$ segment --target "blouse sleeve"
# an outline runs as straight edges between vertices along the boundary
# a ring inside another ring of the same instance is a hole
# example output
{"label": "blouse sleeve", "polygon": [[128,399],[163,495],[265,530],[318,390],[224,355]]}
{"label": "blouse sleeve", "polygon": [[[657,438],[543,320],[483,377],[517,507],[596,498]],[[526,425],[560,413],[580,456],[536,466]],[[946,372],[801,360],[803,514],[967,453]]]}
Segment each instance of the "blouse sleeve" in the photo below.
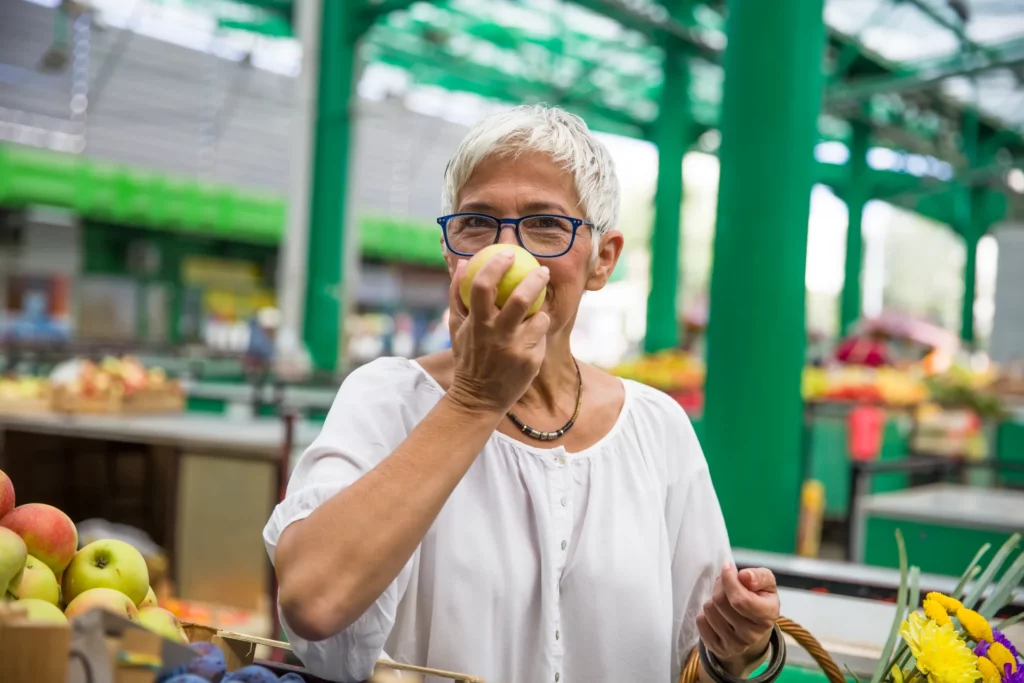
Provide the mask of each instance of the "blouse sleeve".
{"label": "blouse sleeve", "polygon": [[680,408],[678,418],[679,433],[675,452],[668,455],[675,460],[666,467],[670,477],[666,501],[666,516],[671,546],[671,564],[674,628],[676,647],[672,667],[673,681],[677,681],[687,657],[699,640],[696,624],[696,618],[705,602],[711,598],[715,582],[724,564],[733,560],[727,530],[719,503],[702,450],[691,424]]}
{"label": "blouse sleeve", "polygon": [[[369,471],[391,453],[407,437],[411,416],[398,399],[410,392],[406,368],[395,367],[394,361],[381,360],[357,370],[346,379],[332,405],[320,435],[303,454],[290,478],[285,499],[276,506],[262,534],[272,563],[280,536],[289,525],[307,517],[319,506]],[[362,681],[369,678],[394,624],[397,607],[405,591],[419,554],[418,549],[396,578],[366,612],[348,628],[323,641],[311,642],[298,637],[290,628],[282,615],[282,624],[295,654],[314,675],[333,681]]]}

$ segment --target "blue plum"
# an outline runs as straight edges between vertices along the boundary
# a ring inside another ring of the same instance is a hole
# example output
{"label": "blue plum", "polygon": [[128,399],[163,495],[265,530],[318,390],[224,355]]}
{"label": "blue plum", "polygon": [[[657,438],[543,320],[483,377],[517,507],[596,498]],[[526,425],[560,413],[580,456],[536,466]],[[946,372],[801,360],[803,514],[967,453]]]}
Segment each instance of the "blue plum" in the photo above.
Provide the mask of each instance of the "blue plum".
{"label": "blue plum", "polygon": [[300,675],[294,672],[290,672],[280,677],[279,683],[306,683],[304,678]]}
{"label": "blue plum", "polygon": [[192,674],[179,674],[165,679],[161,679],[163,683],[207,683],[206,679]]}
{"label": "blue plum", "polygon": [[213,656],[223,661],[224,657],[223,652],[217,646],[212,643],[206,642],[196,642],[189,645],[191,649],[202,657],[208,657]]}
{"label": "blue plum", "polygon": [[197,675],[210,683],[218,683],[226,671],[226,664],[222,653],[218,651],[219,657],[212,654],[194,659],[188,663],[187,668],[188,673]]}
{"label": "blue plum", "polygon": [[266,668],[258,665],[250,665],[229,673],[222,679],[221,683],[278,683],[278,677],[273,672]]}

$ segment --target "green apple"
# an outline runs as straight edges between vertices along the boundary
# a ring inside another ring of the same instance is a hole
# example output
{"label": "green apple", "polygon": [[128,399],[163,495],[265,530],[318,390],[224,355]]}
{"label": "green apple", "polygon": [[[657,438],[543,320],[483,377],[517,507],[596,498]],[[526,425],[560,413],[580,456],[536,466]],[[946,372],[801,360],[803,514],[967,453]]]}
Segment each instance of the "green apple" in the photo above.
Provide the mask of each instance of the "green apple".
{"label": "green apple", "polygon": [[157,598],[154,591],[150,586],[145,598],[140,602],[137,606],[140,610],[146,607],[158,607],[159,605]]}
{"label": "green apple", "polygon": [[134,622],[138,622],[139,614],[135,605],[129,597],[120,591],[108,588],[95,588],[83,592],[74,599],[70,601],[65,611],[65,615],[69,620],[98,608],[103,609]]}
{"label": "green apple", "polygon": [[8,589],[11,594],[18,600],[33,599],[41,600],[57,606],[60,600],[60,589],[56,579],[49,567],[41,561],[29,554],[26,560],[24,569],[20,580],[12,581]]}
{"label": "green apple", "polygon": [[70,605],[78,596],[89,590],[99,588],[107,588],[119,591],[128,597],[135,606],[145,599],[149,587],[148,568],[142,555],[136,548],[125,542],[113,539],[104,539],[90,543],[77,552],[64,572],[62,584],[64,600]]}
{"label": "green apple", "polygon": [[[460,284],[460,296],[465,306],[470,308],[470,291],[473,280],[484,264],[496,255],[510,252],[515,256],[512,265],[499,281],[496,295],[495,304],[499,309],[505,304],[514,290],[530,271],[540,267],[539,263],[533,255],[518,245],[501,243],[489,246],[476,253],[469,261]],[[542,290],[538,297],[528,310],[527,317],[531,316],[540,310],[546,296],[546,290]]]}
{"label": "green apple", "polygon": [[16,610],[25,610],[28,622],[60,624],[67,625],[68,620],[58,607],[51,603],[43,600],[29,598],[20,600],[10,605]]}
{"label": "green apple", "polygon": [[139,623],[144,627],[158,634],[164,638],[177,642],[187,644],[189,641],[178,619],[174,614],[163,608],[150,606],[139,609]]}
{"label": "green apple", "polygon": [[20,536],[10,529],[0,527],[0,600],[6,595],[10,584],[18,582],[23,572],[28,555],[26,545]]}

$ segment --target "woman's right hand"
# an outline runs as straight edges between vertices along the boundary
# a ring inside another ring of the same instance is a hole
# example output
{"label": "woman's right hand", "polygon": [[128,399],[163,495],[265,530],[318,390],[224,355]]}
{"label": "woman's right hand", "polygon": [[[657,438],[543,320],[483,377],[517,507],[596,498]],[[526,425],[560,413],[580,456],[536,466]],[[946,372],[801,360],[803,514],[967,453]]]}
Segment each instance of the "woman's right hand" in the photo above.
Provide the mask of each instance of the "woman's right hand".
{"label": "woman's right hand", "polygon": [[505,413],[520,399],[539,372],[546,350],[546,336],[550,323],[549,315],[543,311],[527,318],[528,309],[547,286],[550,274],[546,267],[534,269],[521,281],[500,310],[495,303],[499,281],[512,265],[514,258],[510,253],[500,253],[489,259],[478,271],[470,287],[470,307],[466,308],[459,294],[461,281],[465,274],[467,261],[459,260],[450,288],[450,329],[454,359],[454,379],[447,396],[467,409]]}

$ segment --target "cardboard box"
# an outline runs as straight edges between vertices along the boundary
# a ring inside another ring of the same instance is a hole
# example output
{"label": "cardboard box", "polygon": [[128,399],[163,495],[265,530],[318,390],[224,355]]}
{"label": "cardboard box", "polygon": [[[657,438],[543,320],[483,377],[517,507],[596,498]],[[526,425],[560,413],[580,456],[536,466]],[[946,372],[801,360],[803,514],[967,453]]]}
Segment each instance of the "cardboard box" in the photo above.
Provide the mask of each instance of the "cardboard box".
{"label": "cardboard box", "polygon": [[[196,653],[187,646],[164,639],[133,622],[100,609],[94,610],[71,621],[69,625],[30,623],[15,602],[0,604],[0,682],[5,683],[154,683],[161,672],[179,667],[197,657]],[[228,672],[256,663],[272,669],[283,668],[270,662],[254,661],[256,646],[289,651],[288,643],[219,630],[198,624],[182,623],[190,642],[211,642],[224,653]],[[395,672],[410,672],[418,675],[452,680],[456,683],[484,683],[483,679],[471,675],[381,660],[370,683],[386,683]],[[312,683],[320,681],[299,669],[298,673]]]}
{"label": "cardboard box", "polygon": [[181,666],[197,656],[186,646],[166,640],[126,619],[98,609],[74,619],[68,626],[30,623],[24,619],[24,613],[15,602],[0,605],[0,680],[4,683],[153,683],[161,670]]}

